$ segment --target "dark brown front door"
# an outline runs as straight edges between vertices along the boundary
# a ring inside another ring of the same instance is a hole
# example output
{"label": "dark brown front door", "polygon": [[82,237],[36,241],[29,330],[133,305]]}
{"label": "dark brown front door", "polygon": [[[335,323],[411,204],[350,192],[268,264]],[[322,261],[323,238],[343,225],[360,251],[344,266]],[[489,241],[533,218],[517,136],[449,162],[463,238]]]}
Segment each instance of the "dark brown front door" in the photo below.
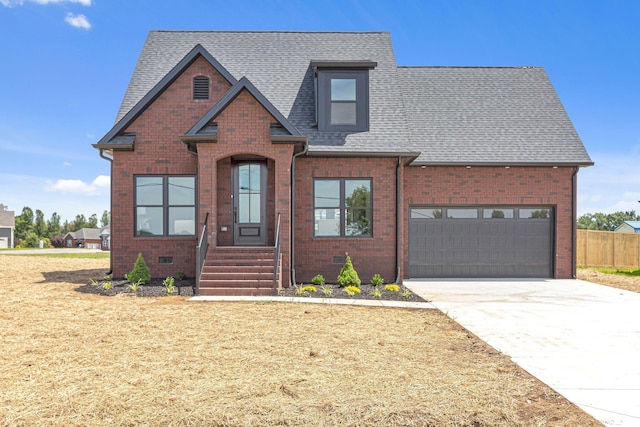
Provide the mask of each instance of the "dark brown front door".
{"label": "dark brown front door", "polygon": [[234,246],[262,246],[267,244],[266,210],[267,178],[267,172],[266,163],[257,161],[245,161],[235,163],[233,169],[233,200]]}

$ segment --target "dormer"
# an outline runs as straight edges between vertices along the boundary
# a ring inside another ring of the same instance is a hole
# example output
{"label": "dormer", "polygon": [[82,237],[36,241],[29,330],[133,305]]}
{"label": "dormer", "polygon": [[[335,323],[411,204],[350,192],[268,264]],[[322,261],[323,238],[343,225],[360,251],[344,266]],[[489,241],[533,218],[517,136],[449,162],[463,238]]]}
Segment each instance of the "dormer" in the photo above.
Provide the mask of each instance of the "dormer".
{"label": "dormer", "polygon": [[316,111],[316,120],[319,131],[350,132],[364,132],[369,130],[369,71],[377,66],[377,62],[366,60],[362,61],[311,61],[314,72]]}

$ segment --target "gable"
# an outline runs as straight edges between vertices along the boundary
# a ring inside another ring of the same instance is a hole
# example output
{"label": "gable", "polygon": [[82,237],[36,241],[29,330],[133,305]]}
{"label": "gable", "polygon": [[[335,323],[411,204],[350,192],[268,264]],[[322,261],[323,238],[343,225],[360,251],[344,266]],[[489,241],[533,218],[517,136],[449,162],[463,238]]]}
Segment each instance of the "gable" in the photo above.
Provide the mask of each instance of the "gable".
{"label": "gable", "polygon": [[200,45],[197,45],[179,62],[131,109],[116,124],[98,143],[94,144],[94,148],[103,149],[109,149],[132,150],[135,139],[135,134],[128,132],[130,127],[139,116],[143,114],[166,91],[191,67],[203,61],[211,67],[212,67],[217,76],[221,77],[230,86],[236,83],[235,78],[214,58]]}

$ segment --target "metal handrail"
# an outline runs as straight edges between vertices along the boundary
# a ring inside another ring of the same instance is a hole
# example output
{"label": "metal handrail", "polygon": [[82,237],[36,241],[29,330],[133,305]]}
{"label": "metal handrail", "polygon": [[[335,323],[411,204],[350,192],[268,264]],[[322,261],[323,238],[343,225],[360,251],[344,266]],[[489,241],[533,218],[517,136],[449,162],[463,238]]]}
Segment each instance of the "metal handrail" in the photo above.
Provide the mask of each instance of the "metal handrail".
{"label": "metal handrail", "polygon": [[198,245],[196,249],[196,265],[197,269],[196,274],[196,290],[195,294],[199,296],[200,283],[200,279],[202,271],[207,254],[209,245],[208,240],[208,221],[209,213],[207,213],[204,222],[201,236]]}
{"label": "metal handrail", "polygon": [[280,252],[280,243],[279,239],[280,231],[280,220],[282,214],[278,213],[277,221],[277,225],[274,246],[274,263],[273,284],[273,288],[274,296],[278,295],[277,281],[278,277],[279,256]]}

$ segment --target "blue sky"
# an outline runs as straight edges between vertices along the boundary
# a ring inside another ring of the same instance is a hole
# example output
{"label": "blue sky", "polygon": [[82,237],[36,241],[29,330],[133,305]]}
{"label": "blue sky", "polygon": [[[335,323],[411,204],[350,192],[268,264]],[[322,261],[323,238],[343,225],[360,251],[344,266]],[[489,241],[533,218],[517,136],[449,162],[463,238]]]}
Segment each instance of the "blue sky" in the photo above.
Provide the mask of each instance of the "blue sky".
{"label": "blue sky", "polygon": [[279,0],[251,1],[73,0],[0,0],[0,201],[18,214],[24,206],[42,210],[47,218],[54,212],[71,221],[79,212],[87,216],[109,209],[109,165],[91,146],[111,128],[148,30],[255,30],[390,31],[399,65],[544,66],[577,130],[596,165],[579,172],[578,213],[640,209],[640,17],[640,1],[632,0],[486,0],[455,1],[451,0],[384,1],[366,0],[291,1]]}

